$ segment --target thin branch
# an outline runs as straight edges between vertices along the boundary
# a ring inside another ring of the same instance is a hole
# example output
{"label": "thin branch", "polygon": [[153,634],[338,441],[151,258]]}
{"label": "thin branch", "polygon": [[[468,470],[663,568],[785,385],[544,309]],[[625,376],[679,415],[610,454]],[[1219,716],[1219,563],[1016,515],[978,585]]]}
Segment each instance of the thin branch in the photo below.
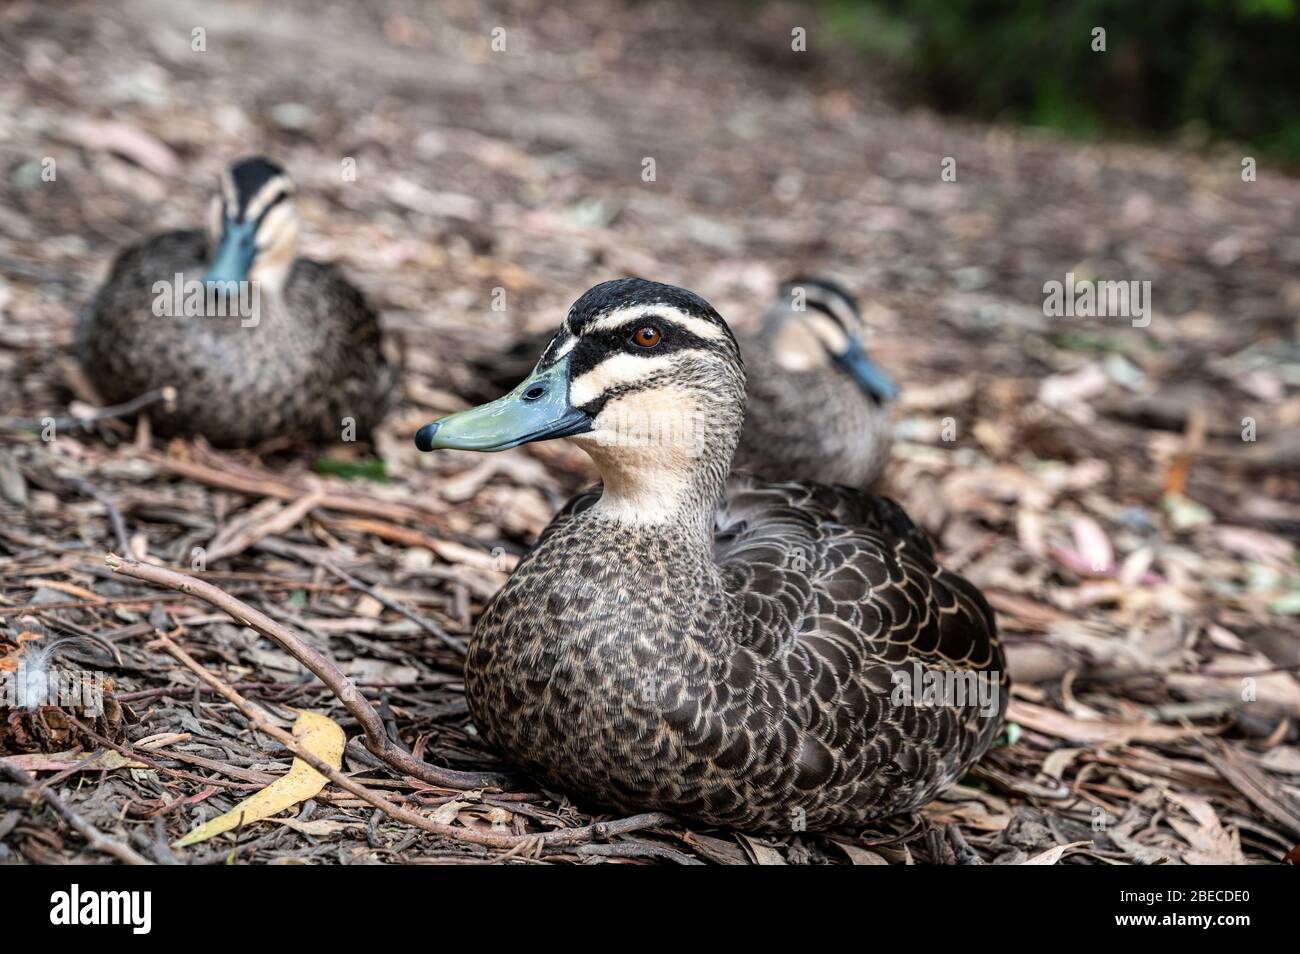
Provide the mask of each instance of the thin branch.
{"label": "thin branch", "polygon": [[[194,460],[184,460],[171,455],[149,454],[145,457],[155,462],[172,474],[204,484],[256,497],[275,497],[286,500],[297,500],[311,488],[281,480],[264,471],[224,470]],[[341,493],[327,492],[319,505],[320,509],[374,518],[436,524],[446,518],[433,509],[422,509],[406,504],[391,502],[353,491]],[[428,535],[408,530],[424,540]]]}
{"label": "thin branch", "polygon": [[[302,682],[250,682],[231,683],[232,687],[241,692],[259,692],[277,694],[272,701],[282,703],[291,697],[308,690],[321,691],[322,687]],[[187,686],[167,686],[130,692],[114,693],[115,698],[120,702],[131,702],[166,697],[191,696],[196,689],[203,694],[211,694],[215,691],[206,686]],[[382,680],[356,682],[357,686],[364,689],[382,689],[408,691],[421,688],[440,687],[456,680],[449,675],[422,680],[410,681]]]}
{"label": "thin branch", "polygon": [[97,408],[86,406],[84,412],[48,419],[0,418],[0,428],[21,431],[41,431],[46,425],[46,421],[51,420],[56,432],[62,430],[88,429],[97,422],[129,416],[145,408],[158,404],[174,405],[177,396],[175,388],[168,386],[147,392],[121,404],[106,406]]}
{"label": "thin branch", "polygon": [[367,748],[394,769],[430,784],[461,790],[504,788],[516,780],[511,774],[488,772],[462,772],[431,765],[415,758],[389,739],[379,716],[357,687],[335,664],[309,645],[292,630],[209,583],[166,568],[144,564],[110,554],[106,558],[107,565],[115,571],[134,578],[164,586],[198,598],[227,613],[237,622],[253,629],[275,642],[321,680],[335,695],[363,729]]}

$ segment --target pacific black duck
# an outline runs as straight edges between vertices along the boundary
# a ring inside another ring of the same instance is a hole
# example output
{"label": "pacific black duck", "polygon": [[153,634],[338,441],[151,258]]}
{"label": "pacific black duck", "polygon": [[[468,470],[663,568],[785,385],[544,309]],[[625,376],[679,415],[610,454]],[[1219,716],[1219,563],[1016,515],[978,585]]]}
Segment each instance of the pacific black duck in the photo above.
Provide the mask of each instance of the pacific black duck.
{"label": "pacific black duck", "polygon": [[427,424],[416,436],[417,447],[493,451],[565,436],[591,455],[603,477],[603,489],[574,499],[552,522],[476,622],[464,680],[470,712],[484,737],[511,761],[557,788],[599,804],[628,810],[663,809],[695,821],[755,830],[817,830],[915,809],[958,778],[990,746],[1005,713],[1008,685],[993,613],[975,586],[936,565],[929,542],[895,503],[848,488],[805,483],[769,483],[728,472],[745,413],[745,371],[732,331],[709,304],[687,290],[637,279],[598,284],[577,301],[529,376],[504,398]]}
{"label": "pacific black duck", "polygon": [[213,197],[207,231],[173,231],[157,235],[123,251],[78,323],[77,352],[85,373],[102,398],[114,404],[171,384],[179,394],[173,411],[149,411],[157,432],[201,434],[217,445],[247,445],[275,439],[321,442],[367,438],[390,404],[395,376],[382,353],[379,323],[361,293],[332,266],[296,256],[299,227],[289,178],[281,167],[261,157],[236,162],[222,178],[220,193]]}
{"label": "pacific black duck", "polygon": [[853,295],[828,278],[797,278],[783,284],[756,333],[742,337],[742,350],[747,371],[749,407],[734,466],[773,480],[799,480],[841,484],[868,490],[878,482],[888,460],[892,437],[888,406],[897,394],[894,384],[870,359],[863,343],[866,328]]}

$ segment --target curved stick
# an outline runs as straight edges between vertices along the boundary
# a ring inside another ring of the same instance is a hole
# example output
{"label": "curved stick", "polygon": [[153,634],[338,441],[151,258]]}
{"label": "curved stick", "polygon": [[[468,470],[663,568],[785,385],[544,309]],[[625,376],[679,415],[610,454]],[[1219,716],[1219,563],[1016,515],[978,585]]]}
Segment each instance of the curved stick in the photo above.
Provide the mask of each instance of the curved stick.
{"label": "curved stick", "polygon": [[512,774],[493,772],[463,772],[431,765],[404,751],[389,739],[379,716],[357,687],[333,662],[311,647],[292,630],[208,582],[165,568],[141,563],[109,553],[105,562],[114,571],[140,580],[164,586],[197,598],[230,615],[236,622],[254,629],[280,646],[324,683],[362,727],[367,748],[394,769],[430,784],[458,790],[507,787],[516,780]]}

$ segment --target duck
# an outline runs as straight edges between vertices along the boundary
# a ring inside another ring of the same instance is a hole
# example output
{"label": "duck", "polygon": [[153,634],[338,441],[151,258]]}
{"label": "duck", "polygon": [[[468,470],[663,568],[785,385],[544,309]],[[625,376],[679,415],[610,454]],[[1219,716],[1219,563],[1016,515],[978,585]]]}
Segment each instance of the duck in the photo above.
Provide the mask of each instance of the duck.
{"label": "duck", "polygon": [[841,283],[825,275],[791,278],[781,285],[755,332],[742,337],[742,350],[749,373],[749,408],[736,457],[736,467],[773,479],[834,483],[870,490],[880,482],[890,456],[892,441],[890,406],[899,392],[893,381],[871,358],[864,343],[867,329],[855,298]]}
{"label": "duck", "polygon": [[118,254],[105,281],[79,316],[74,343],[81,367],[100,398],[110,403],[124,402],[156,389],[175,388],[175,402],[149,411],[152,429],[161,435],[201,435],[215,446],[253,446],[267,441],[321,443],[369,439],[392,401],[396,374],[384,356],[379,321],[362,294],[334,266],[298,256],[299,223],[292,180],[281,166],[262,156],[235,161],[222,175],[219,189],[210,201],[207,228],[164,232],[141,241]]}
{"label": "duck", "polygon": [[468,647],[463,680],[470,714],[482,738],[511,763],[576,800],[616,810],[668,812],[692,823],[759,832],[824,831],[915,810],[960,778],[991,745],[1005,716],[1010,687],[994,614],[976,586],[937,564],[931,542],[895,502],[848,486],[762,479],[731,468],[746,416],[746,374],[740,346],[728,325],[706,300],[681,288],[635,277],[596,284],[574,303],[529,375],[504,397],[430,422],[414,435],[417,449],[497,452],[539,440],[566,439],[588,454],[601,474],[599,488],[573,498],[555,517],[480,614]]}
{"label": "duck", "polygon": [[[889,460],[892,443],[891,404],[899,393],[892,379],[872,360],[864,343],[867,330],[855,297],[840,281],[825,275],[796,276],[781,283],[755,329],[738,336],[745,365],[749,369],[748,410],[734,466],[771,479],[835,483],[870,490],[879,485]],[[537,355],[550,342],[551,331],[524,336],[499,353],[471,357],[466,363],[469,376],[461,390],[468,399],[481,402],[511,386],[532,370]]]}

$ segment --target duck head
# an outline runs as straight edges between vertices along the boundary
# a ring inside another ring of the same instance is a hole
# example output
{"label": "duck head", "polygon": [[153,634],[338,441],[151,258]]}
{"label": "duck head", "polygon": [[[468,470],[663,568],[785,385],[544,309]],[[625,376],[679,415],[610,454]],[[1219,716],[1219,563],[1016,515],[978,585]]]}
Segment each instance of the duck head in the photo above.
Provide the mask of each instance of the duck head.
{"label": "duck head", "polygon": [[211,200],[208,226],[211,254],[204,282],[224,284],[252,281],[263,291],[277,293],[284,287],[296,255],[299,225],[292,199],[292,182],[281,167],[261,156],[234,163],[222,176],[220,193]]}
{"label": "duck head", "polygon": [[601,283],[576,300],[530,376],[499,400],[447,416],[420,429],[414,440],[422,452],[444,447],[495,452],[533,441],[565,437],[587,452],[601,471],[605,492],[598,507],[632,523],[683,520],[692,515],[712,521],[712,509],[721,492],[742,427],[745,405],[745,378],[739,350],[729,327],[707,301],[682,288],[631,278]]}
{"label": "duck head", "polygon": [[794,278],[783,284],[766,320],[776,326],[770,329],[770,338],[777,363],[794,372],[810,371],[830,365],[849,375],[868,396],[878,403],[894,400],[898,390],[892,381],[870,358],[863,342],[867,330],[854,297],[838,283],[823,277]]}

